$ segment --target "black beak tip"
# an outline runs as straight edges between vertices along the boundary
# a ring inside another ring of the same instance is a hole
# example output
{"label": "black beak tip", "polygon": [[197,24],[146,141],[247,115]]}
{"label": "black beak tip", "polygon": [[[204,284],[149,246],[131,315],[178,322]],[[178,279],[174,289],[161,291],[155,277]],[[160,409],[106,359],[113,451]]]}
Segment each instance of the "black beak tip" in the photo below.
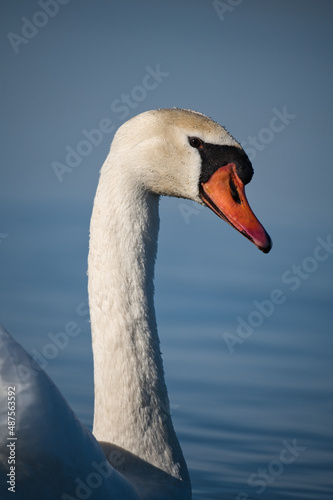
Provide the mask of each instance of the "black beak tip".
{"label": "black beak tip", "polygon": [[259,248],[262,252],[266,254],[269,253],[272,248],[273,243],[272,240],[266,231],[265,230],[267,241],[266,245],[263,247],[259,247]]}

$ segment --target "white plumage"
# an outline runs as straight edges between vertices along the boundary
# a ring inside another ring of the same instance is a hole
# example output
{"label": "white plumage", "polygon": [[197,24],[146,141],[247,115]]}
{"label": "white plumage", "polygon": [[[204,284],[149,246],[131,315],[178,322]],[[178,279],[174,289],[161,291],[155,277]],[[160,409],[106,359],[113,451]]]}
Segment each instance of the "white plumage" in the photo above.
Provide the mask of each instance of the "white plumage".
{"label": "white plumage", "polygon": [[[204,202],[199,190],[205,157],[198,145],[192,146],[188,138],[199,137],[202,144],[222,146],[230,146],[241,152],[241,146],[219,125],[200,113],[178,109],[150,111],[133,118],[120,127],[114,138],[110,152],[102,168],[91,220],[89,260],[89,295],[94,361],[95,409],[93,435],[81,424],[48,376],[5,331],[1,328],[1,466],[0,473],[2,491],[8,470],[6,445],[7,437],[4,417],[6,406],[6,386],[15,384],[17,397],[17,424],[16,500],[43,500],[83,498],[110,500],[143,500],[189,499],[191,495],[190,481],[185,461],[172,424],[160,350],[153,302],[154,288],[153,280],[159,224],[158,207],[160,194],[188,198],[200,203]],[[236,161],[227,165],[238,184]],[[260,232],[261,248],[268,252],[270,244]],[[0,498],[14,498],[6,489]]]}

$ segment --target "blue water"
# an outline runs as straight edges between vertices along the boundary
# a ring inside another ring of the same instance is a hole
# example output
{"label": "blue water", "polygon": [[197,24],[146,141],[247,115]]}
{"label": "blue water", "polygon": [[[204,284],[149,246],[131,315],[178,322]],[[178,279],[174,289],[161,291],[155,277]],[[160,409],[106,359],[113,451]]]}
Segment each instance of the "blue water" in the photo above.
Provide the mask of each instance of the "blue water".
{"label": "blue water", "polygon": [[[156,276],[156,307],[164,362],[174,422],[191,474],[194,500],[221,499],[245,500],[254,499],[271,500],[290,499],[333,500],[333,446],[332,279],[333,255],[324,249],[314,257],[319,237],[328,242],[330,227],[305,225],[295,228],[284,225],[270,227],[268,219],[264,221],[274,240],[273,252],[266,256],[207,210],[198,210],[186,221],[181,213],[179,200],[168,200],[161,203],[161,228]],[[6,205],[8,236],[1,241],[1,322],[31,352],[38,353],[47,370],[84,423],[91,428],[93,413],[93,389],[89,323],[86,307],[86,266],[90,205],[74,205],[16,206]],[[64,330],[70,321],[81,331],[67,346],[50,357],[46,346],[51,343],[50,334]],[[266,315],[260,313],[254,302],[266,308]],[[243,338],[236,333],[241,322],[243,326]]]}

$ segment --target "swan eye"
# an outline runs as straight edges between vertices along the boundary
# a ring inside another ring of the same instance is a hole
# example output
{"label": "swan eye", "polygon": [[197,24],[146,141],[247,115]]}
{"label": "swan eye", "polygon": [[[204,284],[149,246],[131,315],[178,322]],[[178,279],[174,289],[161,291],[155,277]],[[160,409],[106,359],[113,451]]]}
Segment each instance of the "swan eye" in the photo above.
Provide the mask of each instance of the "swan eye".
{"label": "swan eye", "polygon": [[198,149],[202,148],[203,146],[203,141],[197,137],[190,137],[189,140],[190,145],[195,148]]}

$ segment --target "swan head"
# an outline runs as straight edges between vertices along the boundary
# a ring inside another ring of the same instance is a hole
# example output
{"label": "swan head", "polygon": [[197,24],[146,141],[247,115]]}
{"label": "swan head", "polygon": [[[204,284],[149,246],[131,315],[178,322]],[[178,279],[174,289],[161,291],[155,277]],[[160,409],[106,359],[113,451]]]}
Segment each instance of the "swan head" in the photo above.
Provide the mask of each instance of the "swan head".
{"label": "swan head", "polygon": [[271,239],[252,211],[245,195],[245,185],[251,180],[253,173],[251,162],[239,143],[220,125],[204,115],[194,111],[174,108],[148,111],[131,118],[118,129],[113,141],[110,153],[113,158],[112,164],[117,163],[123,169],[129,167],[129,176],[132,181],[155,194],[186,198],[207,206],[219,216],[251,241],[266,254],[270,251],[272,244]]}

